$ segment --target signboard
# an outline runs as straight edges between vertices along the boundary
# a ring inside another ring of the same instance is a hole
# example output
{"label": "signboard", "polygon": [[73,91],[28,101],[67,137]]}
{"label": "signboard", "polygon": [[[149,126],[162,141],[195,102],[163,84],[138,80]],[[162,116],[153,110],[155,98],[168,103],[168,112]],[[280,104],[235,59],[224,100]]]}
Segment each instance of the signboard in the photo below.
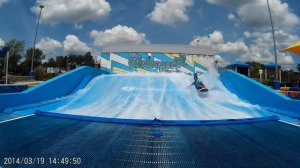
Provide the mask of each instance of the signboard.
{"label": "signboard", "polygon": [[47,73],[54,73],[54,71],[53,67],[47,67]]}
{"label": "signboard", "polygon": [[57,67],[47,67],[47,73],[59,73],[60,69]]}
{"label": "signboard", "polygon": [[129,67],[136,68],[150,68],[159,69],[159,71],[165,71],[169,69],[177,69],[183,66],[185,66],[186,56],[181,56],[177,58],[173,58],[175,59],[171,61],[155,61],[152,59],[144,59],[141,57],[130,57],[128,61]]}

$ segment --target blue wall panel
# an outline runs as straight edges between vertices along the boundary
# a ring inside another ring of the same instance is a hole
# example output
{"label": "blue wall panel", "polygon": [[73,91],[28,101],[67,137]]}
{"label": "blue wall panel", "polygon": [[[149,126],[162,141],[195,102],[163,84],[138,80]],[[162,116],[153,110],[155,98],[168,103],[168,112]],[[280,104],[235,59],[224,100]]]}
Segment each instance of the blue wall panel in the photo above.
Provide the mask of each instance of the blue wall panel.
{"label": "blue wall panel", "polygon": [[3,85],[1,86],[0,87],[0,94],[5,93],[10,93],[21,92],[27,89],[29,87],[26,85]]}
{"label": "blue wall panel", "polygon": [[20,93],[16,93],[0,94],[0,113],[4,109],[10,107],[17,106],[34,103],[38,102],[52,99],[70,94],[81,82],[84,77],[88,75],[95,75],[108,74],[108,72],[90,67],[83,66],[67,73],[61,75],[44,82],[36,86],[26,90]]}
{"label": "blue wall panel", "polygon": [[126,59],[128,59],[133,56],[131,53],[122,52],[119,52],[115,53],[115,54]]}
{"label": "blue wall panel", "polygon": [[196,62],[194,62],[195,67],[197,67],[204,70],[207,70],[207,68],[200,64]]}
{"label": "blue wall panel", "polygon": [[102,53],[101,56],[107,60],[110,60],[110,53]]}
{"label": "blue wall panel", "polygon": [[254,80],[231,70],[224,70],[220,72],[220,77],[223,83],[227,89],[234,93],[241,98],[253,104],[257,104],[265,107],[269,110],[277,113],[293,117],[300,118],[300,101],[291,99],[272,89]]}
{"label": "blue wall panel", "polygon": [[130,67],[115,61],[111,61],[111,63],[112,69],[114,67],[122,69],[130,72],[135,71],[134,69]]}

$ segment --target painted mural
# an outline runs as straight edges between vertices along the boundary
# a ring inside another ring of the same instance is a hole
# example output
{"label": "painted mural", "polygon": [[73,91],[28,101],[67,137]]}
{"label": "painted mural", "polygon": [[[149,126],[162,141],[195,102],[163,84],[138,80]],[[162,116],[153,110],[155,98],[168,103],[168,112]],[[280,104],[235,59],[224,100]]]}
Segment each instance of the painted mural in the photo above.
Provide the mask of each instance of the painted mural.
{"label": "painted mural", "polygon": [[[137,53],[120,52],[116,53],[101,53],[101,69],[104,69],[114,73],[137,72],[147,73],[150,72],[173,72],[198,73],[202,73],[207,70],[207,66],[196,56],[192,55],[174,54],[160,53],[145,53],[141,52]],[[140,62],[139,66],[135,66],[137,61]]]}

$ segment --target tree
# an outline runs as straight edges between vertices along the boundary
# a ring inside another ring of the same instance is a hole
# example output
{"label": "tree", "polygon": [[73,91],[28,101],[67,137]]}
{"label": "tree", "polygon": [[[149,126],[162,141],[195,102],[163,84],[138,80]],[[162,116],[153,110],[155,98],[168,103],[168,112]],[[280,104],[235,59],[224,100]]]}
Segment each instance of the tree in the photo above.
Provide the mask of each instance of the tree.
{"label": "tree", "polygon": [[[21,66],[23,75],[28,74],[28,73],[31,69],[32,59],[32,54],[33,48],[30,48],[26,50],[25,60],[21,63]],[[33,62],[33,67],[36,68],[42,64],[42,60],[45,58],[45,55],[44,55],[42,50],[39,49],[35,49],[34,61]]]}
{"label": "tree", "polygon": [[71,65],[72,66],[94,66],[94,60],[90,52],[87,52],[87,53],[83,55],[79,54],[69,54],[67,57],[67,63]]}
{"label": "tree", "polygon": [[20,61],[22,58],[22,57],[24,50],[24,41],[15,39],[13,39],[11,40],[5,44],[5,46],[10,48],[9,64],[8,69],[9,73],[12,74],[19,74],[19,67]]}
{"label": "tree", "polygon": [[56,66],[62,68],[66,68],[67,64],[67,57],[63,56],[58,56],[55,58],[56,64]]}
{"label": "tree", "polygon": [[54,58],[50,58],[47,63],[46,66],[49,67],[57,67],[57,64]]}
{"label": "tree", "polygon": [[297,63],[297,69],[299,73],[300,71],[300,62],[298,65]]}
{"label": "tree", "polygon": [[87,52],[83,57],[82,64],[80,65],[90,66],[94,66],[94,60],[91,54],[91,52]]}
{"label": "tree", "polygon": [[251,77],[254,78],[260,78],[259,71],[260,68],[261,70],[263,66],[261,66],[263,65],[257,62],[253,61],[251,62],[246,62],[247,64],[251,66]]}

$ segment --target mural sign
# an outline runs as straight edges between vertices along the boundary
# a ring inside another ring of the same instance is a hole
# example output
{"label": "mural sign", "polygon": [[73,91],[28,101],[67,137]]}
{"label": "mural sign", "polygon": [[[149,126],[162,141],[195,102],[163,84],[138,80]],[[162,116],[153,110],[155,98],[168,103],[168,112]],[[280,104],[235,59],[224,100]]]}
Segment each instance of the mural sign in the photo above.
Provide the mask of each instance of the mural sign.
{"label": "mural sign", "polygon": [[130,57],[128,61],[129,66],[133,68],[148,68],[159,69],[159,71],[165,71],[169,69],[177,69],[183,66],[185,66],[186,56],[181,55],[181,56],[177,58],[173,58],[175,59],[171,61],[155,61],[152,59],[144,59],[141,57]]}

